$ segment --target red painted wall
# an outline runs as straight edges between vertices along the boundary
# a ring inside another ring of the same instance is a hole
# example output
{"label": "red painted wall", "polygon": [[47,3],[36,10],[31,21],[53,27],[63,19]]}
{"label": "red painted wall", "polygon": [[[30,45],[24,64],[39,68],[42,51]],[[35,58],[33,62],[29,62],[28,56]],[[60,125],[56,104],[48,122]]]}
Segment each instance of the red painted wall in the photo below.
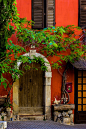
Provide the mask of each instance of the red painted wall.
{"label": "red painted wall", "polygon": [[[66,26],[71,24],[78,25],[78,0],[55,0],[55,14],[56,26]],[[52,101],[52,104],[55,99],[54,97],[58,98],[57,99],[58,101],[61,97],[61,91],[62,81],[62,77],[59,73],[58,70],[56,70],[52,69],[52,73],[51,88],[51,103]],[[28,20],[31,20],[31,0],[16,0],[17,2],[17,7],[21,18],[26,17],[27,17]],[[68,93],[70,94],[70,102],[68,103],[74,103],[74,72],[73,68],[72,68],[68,70],[67,75],[67,82],[72,82],[72,93]],[[13,43],[17,43],[16,37],[15,33],[12,37]],[[57,57],[53,56],[55,57],[49,58],[48,57],[49,62],[54,61],[55,61]],[[59,71],[62,73],[63,73],[65,67],[62,67],[64,68]],[[11,92],[11,102],[12,100],[12,90]]]}
{"label": "red painted wall", "polygon": [[26,17],[28,19],[26,20],[31,20],[31,0],[16,0],[17,4],[18,13],[21,15],[18,15],[22,18]]}
{"label": "red painted wall", "polygon": [[74,25],[78,25],[78,0],[55,0],[55,12],[56,26],[61,26]]}
{"label": "red painted wall", "polygon": [[[60,100],[61,99],[61,95],[62,81],[62,76],[66,66],[66,63],[64,62],[63,61],[62,68],[58,69],[60,70],[54,69],[52,67],[52,72],[51,87],[51,103],[53,103],[56,97],[57,100]],[[69,66],[71,67],[67,70],[66,78],[66,80],[67,78],[66,83],[71,82],[72,84],[72,91],[73,92],[69,93],[70,99],[69,104],[74,104],[74,70],[73,66]],[[55,62],[58,58],[54,56],[52,57],[48,57],[49,62],[53,62],[51,61]]]}
{"label": "red painted wall", "polygon": [[[71,24],[71,25],[75,24],[73,25],[78,25],[78,0],[55,0],[55,14],[56,26],[66,26]],[[62,81],[62,77],[58,72],[58,70],[53,70],[52,68],[52,78],[51,82],[52,80],[51,84],[52,82],[51,91],[52,91],[51,94],[51,100],[52,104],[55,98],[53,97],[55,97],[59,100],[61,97],[61,91]],[[17,0],[17,5],[20,16],[21,17],[27,17],[28,20],[31,20],[31,0]],[[67,78],[67,82],[72,82],[72,88],[73,86],[72,93],[70,93],[70,103],[74,103],[74,77],[73,70],[70,70],[68,73]],[[50,62],[55,60],[56,57],[52,57],[54,58],[50,58],[48,59]],[[64,66],[63,69],[61,70],[62,74],[64,70]]]}
{"label": "red painted wall", "polygon": [[[55,0],[55,16],[56,26],[64,26],[71,25],[75,24],[73,25],[78,25],[78,0]],[[24,0],[26,1],[22,0],[16,0],[17,2],[17,7],[21,18],[26,17],[27,17],[28,20],[31,20],[31,0]]]}

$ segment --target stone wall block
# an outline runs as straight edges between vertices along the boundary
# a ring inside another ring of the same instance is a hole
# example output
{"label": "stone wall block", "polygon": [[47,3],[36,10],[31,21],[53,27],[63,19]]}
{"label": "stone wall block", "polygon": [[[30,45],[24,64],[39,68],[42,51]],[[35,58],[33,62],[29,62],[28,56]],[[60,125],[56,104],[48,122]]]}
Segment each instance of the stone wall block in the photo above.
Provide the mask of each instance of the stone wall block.
{"label": "stone wall block", "polygon": [[68,116],[68,112],[64,112],[64,110],[62,114],[64,116]]}
{"label": "stone wall block", "polygon": [[45,80],[45,84],[46,86],[50,86],[51,84],[51,77],[46,77]]}
{"label": "stone wall block", "polygon": [[19,100],[18,95],[19,84],[19,80],[16,80],[13,85],[13,106],[14,114],[17,113],[18,113],[18,107],[19,105],[18,98]]}
{"label": "stone wall block", "polygon": [[74,115],[73,113],[72,115],[71,113],[70,118],[71,123],[73,123]]}
{"label": "stone wall block", "polygon": [[34,57],[33,58],[34,54],[36,57],[36,50],[30,50],[30,58],[33,59]]}
{"label": "stone wall block", "polygon": [[47,62],[48,63],[44,63],[44,65],[48,67],[49,66],[51,65]]}
{"label": "stone wall block", "polygon": [[68,117],[63,117],[63,124],[68,125],[70,125],[70,118]]}
{"label": "stone wall block", "polygon": [[51,104],[51,87],[49,86],[45,86],[45,106],[50,106]]}
{"label": "stone wall block", "polygon": [[45,110],[46,118],[47,120],[51,120],[51,107],[50,106],[48,107],[45,106]]}
{"label": "stone wall block", "polygon": [[30,54],[29,53],[25,53],[25,54],[22,55],[24,56],[30,56]]}
{"label": "stone wall block", "polygon": [[18,70],[22,62],[18,61],[17,64],[17,65]]}
{"label": "stone wall block", "polygon": [[58,117],[61,117],[62,116],[61,112],[58,112]]}
{"label": "stone wall block", "polygon": [[69,109],[68,114],[72,114],[72,110],[70,110]]}
{"label": "stone wall block", "polygon": [[48,64],[47,69],[48,70],[46,71],[51,72],[51,68]]}
{"label": "stone wall block", "polygon": [[52,72],[45,72],[45,77],[52,77]]}
{"label": "stone wall block", "polygon": [[45,57],[41,54],[36,52],[36,57],[40,57],[44,59]]}

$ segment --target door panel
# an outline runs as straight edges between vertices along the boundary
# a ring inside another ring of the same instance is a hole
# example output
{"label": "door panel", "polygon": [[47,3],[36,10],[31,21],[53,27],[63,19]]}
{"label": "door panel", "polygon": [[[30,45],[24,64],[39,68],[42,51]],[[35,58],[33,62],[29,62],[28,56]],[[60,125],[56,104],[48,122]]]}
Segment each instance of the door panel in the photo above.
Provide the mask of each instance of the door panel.
{"label": "door panel", "polygon": [[[23,72],[23,76],[20,76],[19,83],[20,84],[19,91],[19,110],[20,114],[36,115],[40,114],[41,116],[43,113],[43,93],[44,95],[43,90],[43,79],[44,73],[41,69],[40,67],[42,66],[38,63],[30,63],[32,64],[24,63],[26,64],[21,64],[20,69],[22,69],[24,73]],[[25,66],[28,65],[31,67],[29,68],[31,69],[25,70]],[[36,68],[39,70],[34,69]]]}
{"label": "door panel", "polygon": [[86,71],[80,70],[75,70],[75,118],[74,116],[75,120],[74,118],[75,123],[86,123]]}

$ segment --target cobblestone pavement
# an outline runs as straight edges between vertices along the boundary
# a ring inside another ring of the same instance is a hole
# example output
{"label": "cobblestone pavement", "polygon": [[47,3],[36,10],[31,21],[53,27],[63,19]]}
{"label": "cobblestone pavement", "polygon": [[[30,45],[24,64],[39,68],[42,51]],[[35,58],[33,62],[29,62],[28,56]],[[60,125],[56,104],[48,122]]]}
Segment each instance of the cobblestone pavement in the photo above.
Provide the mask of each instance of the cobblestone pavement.
{"label": "cobblestone pavement", "polygon": [[48,121],[38,121],[34,120],[36,121],[11,121],[7,123],[7,129],[86,129],[86,124],[82,124],[68,125],[64,125],[56,123],[58,122],[50,121],[46,120]]}

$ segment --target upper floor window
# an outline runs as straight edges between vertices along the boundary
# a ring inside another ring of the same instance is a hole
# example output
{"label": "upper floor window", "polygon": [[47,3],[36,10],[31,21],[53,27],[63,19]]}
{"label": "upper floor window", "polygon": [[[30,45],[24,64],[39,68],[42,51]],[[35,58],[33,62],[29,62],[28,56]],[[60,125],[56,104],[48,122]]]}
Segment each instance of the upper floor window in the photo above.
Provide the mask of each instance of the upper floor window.
{"label": "upper floor window", "polygon": [[81,27],[86,26],[86,0],[79,0],[79,26]]}
{"label": "upper floor window", "polygon": [[33,29],[42,29],[48,27],[56,25],[55,24],[55,0],[32,0],[32,19],[35,23],[33,27]]}

